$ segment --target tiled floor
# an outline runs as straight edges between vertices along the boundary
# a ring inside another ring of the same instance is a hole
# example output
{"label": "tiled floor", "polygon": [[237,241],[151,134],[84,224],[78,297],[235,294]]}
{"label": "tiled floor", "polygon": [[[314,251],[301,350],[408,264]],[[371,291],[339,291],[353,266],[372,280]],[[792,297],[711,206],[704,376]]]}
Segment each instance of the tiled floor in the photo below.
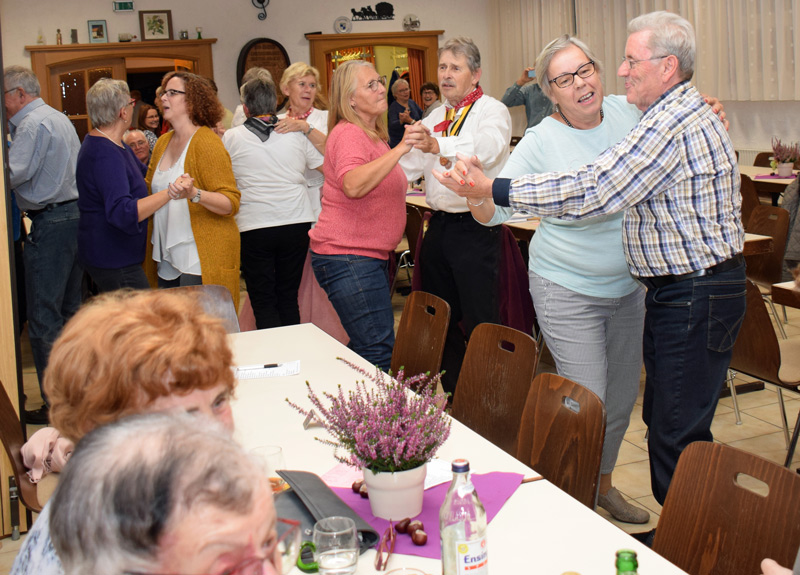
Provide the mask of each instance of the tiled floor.
{"label": "tiled floor", "polygon": [[[785,445],[780,422],[777,392],[768,384],[765,390],[739,396],[739,404],[742,415],[742,425],[736,425],[731,398],[720,400],[712,428],[715,440],[750,452],[782,464],[785,456]],[[627,499],[651,512],[651,522],[646,525],[632,525],[616,522],[602,510],[597,511],[627,532],[645,531],[656,526],[661,508],[652,495],[650,484],[648,458],[644,424],[641,417],[643,383],[614,472],[614,484]],[[23,348],[23,375],[28,402],[27,409],[36,409],[41,403],[35,372],[30,351]],[[1,541],[0,556],[0,575],[8,574],[21,542],[14,542],[7,538]],[[800,310],[787,308],[789,323],[785,327],[789,338],[800,338]],[[800,396],[790,392],[784,392],[789,423],[793,425],[800,406]],[[393,301],[397,326],[406,299],[401,295],[395,294]],[[547,357],[545,353],[540,369],[554,371],[553,366],[546,363]],[[794,467],[800,466],[800,455],[795,454]],[[404,272],[397,284],[403,287],[405,276]],[[29,426],[29,435],[39,427]]]}

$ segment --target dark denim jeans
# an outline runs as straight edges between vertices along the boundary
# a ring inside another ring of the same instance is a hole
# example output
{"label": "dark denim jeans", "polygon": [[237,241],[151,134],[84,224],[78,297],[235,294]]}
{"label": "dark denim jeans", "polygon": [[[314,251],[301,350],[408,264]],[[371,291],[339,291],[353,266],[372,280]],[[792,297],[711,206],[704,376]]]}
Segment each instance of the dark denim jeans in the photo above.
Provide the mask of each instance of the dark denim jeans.
{"label": "dark denim jeans", "polygon": [[648,443],[653,494],[658,502],[663,504],[680,454],[687,445],[695,441],[712,441],[711,425],[732,353],[732,349],[744,318],[746,302],[745,266],[743,265],[722,273],[686,280],[647,292],[643,355],[647,375],[642,416],[649,429]]}
{"label": "dark denim jeans", "polygon": [[84,264],[86,270],[96,285],[100,293],[113,291],[125,288],[138,289],[149,289],[150,287],[147,277],[141,264],[134,265],[121,268],[108,269],[98,268]]}
{"label": "dark denim jeans", "polygon": [[357,255],[329,255],[317,254],[312,251],[312,265],[317,281],[327,294],[342,323],[350,339],[349,347],[365,359],[386,371],[390,369],[392,351],[395,339],[394,328],[394,320],[388,275],[388,261]]}
{"label": "dark denim jeans", "polygon": [[25,242],[24,253],[28,322],[30,339],[35,365],[41,386],[51,347],[66,322],[78,309],[81,303],[81,286],[83,270],[78,262],[77,237],[79,216],[77,201],[68,204],[51,208],[33,217],[31,230]]}

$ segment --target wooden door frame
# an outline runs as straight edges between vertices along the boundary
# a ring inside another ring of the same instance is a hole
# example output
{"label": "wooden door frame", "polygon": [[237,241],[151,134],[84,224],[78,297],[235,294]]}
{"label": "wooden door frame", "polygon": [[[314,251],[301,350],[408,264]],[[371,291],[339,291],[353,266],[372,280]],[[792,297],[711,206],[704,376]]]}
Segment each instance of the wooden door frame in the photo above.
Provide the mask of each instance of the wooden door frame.
{"label": "wooden door frame", "polygon": [[437,77],[439,38],[445,30],[433,30],[431,31],[335,34],[306,34],[310,47],[310,64],[320,70],[320,90],[326,95],[329,91],[326,73],[326,54],[336,50],[361,46],[374,46],[379,45],[404,47],[424,51],[424,81],[436,81]]}

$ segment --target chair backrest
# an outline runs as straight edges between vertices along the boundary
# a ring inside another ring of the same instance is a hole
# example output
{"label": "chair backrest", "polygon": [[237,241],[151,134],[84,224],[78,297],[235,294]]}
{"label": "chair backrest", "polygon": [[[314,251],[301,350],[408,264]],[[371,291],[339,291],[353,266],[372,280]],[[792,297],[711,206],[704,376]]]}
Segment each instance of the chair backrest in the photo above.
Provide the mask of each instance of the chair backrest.
{"label": "chair backrest", "polygon": [[423,216],[421,211],[418,207],[411,204],[406,204],[407,221],[405,230],[410,253],[412,258],[415,258],[417,253],[417,246],[421,229],[423,224]]}
{"label": "chair backrest", "polygon": [[755,234],[766,235],[773,238],[773,251],[766,253],[746,256],[746,276],[758,284],[768,286],[781,282],[784,255],[789,226],[789,214],[787,210],[779,207],[763,205],[758,205],[753,210],[747,225],[747,232]]}
{"label": "chair backrest", "polygon": [[[38,501],[36,484],[31,483],[26,473],[22,458],[21,449],[25,441],[19,417],[4,387],[0,381],[0,438],[10,461],[21,501],[30,510],[38,513],[42,508]],[[6,477],[1,479],[6,482]]]}
{"label": "chair backrest", "polygon": [[652,549],[692,575],[730,575],[760,573],[760,563],[763,558],[772,558],[782,565],[792,566],[800,543],[800,521],[797,516],[800,505],[800,475],[760,457],[723,444],[707,442],[695,442],[686,447],[680,457],[660,516]]}
{"label": "chair backrest", "polygon": [[779,343],[765,303],[758,288],[752,281],[747,280],[747,296],[745,316],[734,346],[729,366],[733,370],[776,384],[780,382],[778,377],[781,360]]}
{"label": "chair backrest", "polygon": [[741,182],[740,191],[742,198],[742,205],[741,209],[742,213],[742,221],[746,231],[750,231],[748,226],[751,215],[756,206],[761,204],[753,182],[750,177],[744,174],[741,174]]}
{"label": "chair backrest", "polygon": [[430,372],[432,376],[440,371],[443,353],[450,317],[450,305],[444,300],[427,292],[413,291],[407,298],[398,328],[391,360],[392,373],[397,373],[402,366],[407,376]]}
{"label": "chair backrest", "polygon": [[239,322],[236,309],[235,309],[232,296],[227,287],[218,285],[203,284],[205,285],[187,286],[177,287],[168,289],[183,290],[188,293],[197,293],[205,310],[208,314],[222,319],[227,333],[240,333]]}
{"label": "chair backrest", "polygon": [[754,160],[753,165],[757,167],[771,167],[771,159],[774,152],[761,152],[756,155]]}
{"label": "chair backrest", "polygon": [[606,410],[600,398],[590,390],[560,375],[549,373],[540,373],[533,381],[525,403],[519,435],[516,457],[543,475],[546,479],[590,508],[594,508],[598,486],[606,419]]}
{"label": "chair backrest", "polygon": [[469,341],[459,377],[451,412],[451,416],[510,454],[516,453],[517,436],[525,400],[538,365],[538,347],[531,335],[502,325],[485,323],[477,326],[473,331]]}

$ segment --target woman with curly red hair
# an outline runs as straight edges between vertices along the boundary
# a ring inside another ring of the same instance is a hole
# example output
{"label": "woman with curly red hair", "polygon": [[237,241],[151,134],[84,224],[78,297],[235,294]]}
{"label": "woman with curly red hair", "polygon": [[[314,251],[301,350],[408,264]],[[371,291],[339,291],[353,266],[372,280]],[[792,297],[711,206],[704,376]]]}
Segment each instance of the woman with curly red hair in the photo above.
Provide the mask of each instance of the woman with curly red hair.
{"label": "woman with curly red hair", "polygon": [[167,73],[163,78],[161,100],[165,118],[174,130],[162,136],[154,148],[146,179],[152,193],[166,189],[172,198],[186,201],[172,202],[155,213],[151,240],[152,258],[147,258],[148,278],[160,287],[207,284],[223,285],[229,289],[238,309],[240,244],[238,230],[233,216],[239,211],[240,199],[229,155],[212,129],[223,116],[223,107],[209,82],[200,76],[180,71]]}

